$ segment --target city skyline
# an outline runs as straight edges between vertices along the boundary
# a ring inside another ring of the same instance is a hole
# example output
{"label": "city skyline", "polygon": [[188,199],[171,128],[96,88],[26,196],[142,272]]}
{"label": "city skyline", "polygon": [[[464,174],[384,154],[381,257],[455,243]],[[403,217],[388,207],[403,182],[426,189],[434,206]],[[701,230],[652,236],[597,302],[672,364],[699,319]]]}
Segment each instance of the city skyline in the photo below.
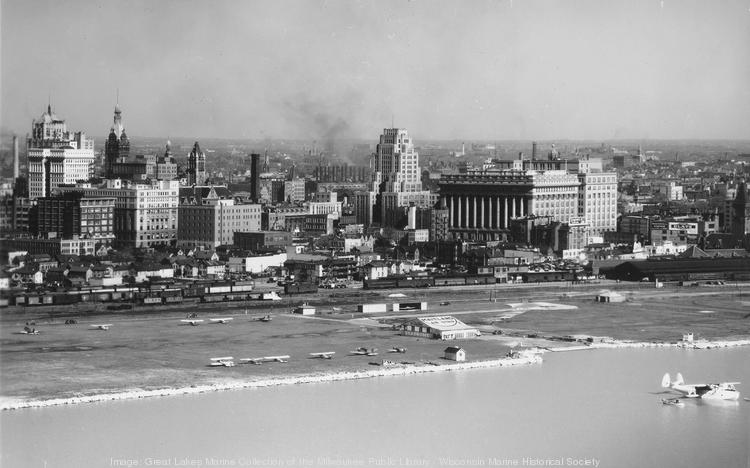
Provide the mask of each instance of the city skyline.
{"label": "city skyline", "polygon": [[71,2],[26,3],[2,1],[2,127],[23,135],[48,105],[73,127],[92,135],[107,135],[118,94],[127,134],[146,137],[221,138],[275,138],[327,140],[372,138],[392,122],[420,140],[441,139],[553,140],[560,139],[743,139],[750,123],[750,12],[746,1],[728,1],[719,3],[654,1],[582,1],[575,4],[551,1],[449,2],[213,2]]}

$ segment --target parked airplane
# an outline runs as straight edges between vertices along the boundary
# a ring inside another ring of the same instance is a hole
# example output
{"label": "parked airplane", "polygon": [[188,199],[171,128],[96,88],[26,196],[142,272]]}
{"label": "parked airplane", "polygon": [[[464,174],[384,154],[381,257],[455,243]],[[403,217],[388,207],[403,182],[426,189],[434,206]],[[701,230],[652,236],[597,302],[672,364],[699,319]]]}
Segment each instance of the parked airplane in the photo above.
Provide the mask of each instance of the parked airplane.
{"label": "parked airplane", "polygon": [[113,325],[111,324],[93,324],[89,326],[91,327],[99,330],[109,330],[109,328]]}
{"label": "parked airplane", "polygon": [[34,328],[31,328],[27,326],[25,326],[23,330],[19,333],[23,334],[38,335],[39,333],[39,331]]}
{"label": "parked airplane", "polygon": [[268,322],[272,321],[272,316],[270,314],[260,317],[255,317],[254,319],[255,321]]}
{"label": "parked airplane", "polygon": [[314,358],[331,359],[332,359],[335,352],[331,351],[327,352],[322,352],[310,353],[310,356]]}
{"label": "parked airplane", "polygon": [[360,347],[355,350],[350,352],[352,353],[350,354],[356,355],[360,355],[375,356],[378,354],[376,348],[373,348],[369,349],[365,347]]}
{"label": "parked airplane", "polygon": [[406,353],[407,351],[407,349],[406,348],[398,347],[394,347],[388,352],[395,353]]}
{"label": "parked airplane", "polygon": [[254,364],[256,365],[260,365],[265,362],[273,362],[286,363],[290,359],[290,355],[284,355],[280,356],[272,356],[257,358],[246,358],[240,359],[241,362]]}
{"label": "parked airplane", "polygon": [[223,318],[213,318],[209,320],[213,323],[220,324],[225,324],[234,319],[230,317],[225,317]]}
{"label": "parked airplane", "polygon": [[687,398],[717,399],[726,400],[735,400],[739,399],[740,394],[733,385],[737,385],[741,382],[731,382],[700,384],[685,384],[682,374],[678,373],[675,381],[671,381],[670,375],[667,373],[663,376],[662,383],[662,387],[672,389],[682,393]]}
{"label": "parked airplane", "polygon": [[182,319],[181,322],[186,323],[187,323],[192,326],[196,326],[200,323],[204,322],[204,320],[200,319]]}
{"label": "parked airplane", "polygon": [[217,357],[215,358],[211,358],[211,362],[209,365],[213,367],[216,367],[221,366],[230,367],[235,366],[234,359],[233,357]]}

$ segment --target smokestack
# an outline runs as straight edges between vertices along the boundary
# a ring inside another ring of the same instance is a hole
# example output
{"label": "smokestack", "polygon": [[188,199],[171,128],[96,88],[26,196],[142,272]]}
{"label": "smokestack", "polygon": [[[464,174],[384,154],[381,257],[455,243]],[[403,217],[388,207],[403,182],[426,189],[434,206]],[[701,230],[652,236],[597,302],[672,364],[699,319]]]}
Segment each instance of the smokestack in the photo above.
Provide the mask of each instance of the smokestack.
{"label": "smokestack", "polygon": [[535,141],[533,142],[532,143],[532,160],[536,160],[537,158],[537,142]]}
{"label": "smokestack", "polygon": [[14,181],[20,176],[19,171],[19,152],[18,139],[17,135],[13,135],[13,159],[14,163],[13,170],[13,175]]}
{"label": "smokestack", "polygon": [[250,178],[251,192],[251,196],[254,202],[258,203],[260,199],[260,154],[251,154],[251,173]]}

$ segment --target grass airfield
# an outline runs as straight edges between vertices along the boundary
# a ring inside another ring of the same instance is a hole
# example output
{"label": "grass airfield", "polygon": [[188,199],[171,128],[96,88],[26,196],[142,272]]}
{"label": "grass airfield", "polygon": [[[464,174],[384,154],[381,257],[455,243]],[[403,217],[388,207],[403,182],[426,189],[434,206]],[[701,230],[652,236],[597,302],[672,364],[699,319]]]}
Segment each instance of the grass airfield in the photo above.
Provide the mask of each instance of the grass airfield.
{"label": "grass airfield", "polygon": [[[750,287],[743,295],[742,286],[652,289],[637,285],[613,285],[587,287],[543,286],[438,288],[376,292],[347,290],[297,297],[273,304],[261,303],[184,304],[179,306],[142,309],[126,314],[82,307],[22,309],[4,312],[0,319],[0,393],[4,399],[38,399],[61,398],[129,390],[186,387],[193,385],[269,379],[277,377],[371,369],[383,359],[420,364],[442,361],[444,347],[458,344],[466,349],[469,361],[501,357],[517,345],[565,346],[562,342],[548,340],[575,334],[605,336],[623,340],[675,342],[687,331],[710,340],[750,337]],[[449,342],[401,336],[391,326],[418,315],[452,315],[484,332],[481,338]],[[428,302],[429,310],[367,315],[355,312],[358,303]],[[624,303],[594,303],[594,294],[605,287],[618,290],[628,298]],[[288,363],[240,364],[239,359],[291,355]],[[303,301],[317,308],[319,314],[313,317],[290,314],[291,307]],[[210,357],[233,356],[238,364],[234,367],[209,367]],[[179,321],[195,311],[204,322],[196,327]],[[26,321],[34,321],[40,335],[20,335]],[[377,348],[378,356],[349,355],[358,347]],[[309,352],[336,351],[332,360],[310,358]],[[229,324],[213,324],[207,319],[232,316]],[[90,324],[112,323],[110,331],[91,329]],[[268,312],[274,316],[270,323],[255,320]],[[406,353],[389,353],[392,347],[408,348]],[[78,324],[64,325],[67,318],[77,318]]]}

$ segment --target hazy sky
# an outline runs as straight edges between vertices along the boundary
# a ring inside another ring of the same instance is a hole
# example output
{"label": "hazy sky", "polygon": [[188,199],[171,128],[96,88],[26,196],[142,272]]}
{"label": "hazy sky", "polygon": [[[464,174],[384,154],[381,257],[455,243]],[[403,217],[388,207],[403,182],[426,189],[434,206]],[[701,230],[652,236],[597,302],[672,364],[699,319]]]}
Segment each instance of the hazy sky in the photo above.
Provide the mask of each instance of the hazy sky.
{"label": "hazy sky", "polygon": [[424,139],[750,138],[750,0],[685,0],[305,1],[138,1],[2,0],[1,125],[22,134],[30,131],[32,119],[43,114],[50,94],[54,112],[66,119],[69,129],[105,136],[109,130],[118,87],[125,129],[130,136],[323,139],[332,137],[377,138],[385,126],[406,127],[417,143]]}

